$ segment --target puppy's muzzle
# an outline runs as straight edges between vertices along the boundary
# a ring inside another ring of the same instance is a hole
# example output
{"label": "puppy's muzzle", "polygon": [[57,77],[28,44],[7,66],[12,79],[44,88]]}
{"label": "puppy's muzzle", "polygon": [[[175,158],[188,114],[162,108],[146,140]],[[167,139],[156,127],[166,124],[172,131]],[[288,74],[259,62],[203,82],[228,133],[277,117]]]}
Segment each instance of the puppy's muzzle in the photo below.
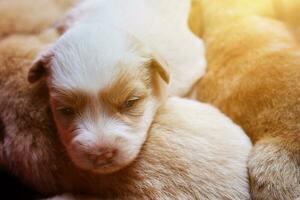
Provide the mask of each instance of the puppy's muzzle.
{"label": "puppy's muzzle", "polygon": [[88,153],[87,156],[88,158],[95,168],[99,168],[109,166],[111,163],[112,165],[113,160],[117,153],[117,150],[113,148],[105,148],[101,147],[103,148],[99,148],[97,152],[92,154]]}

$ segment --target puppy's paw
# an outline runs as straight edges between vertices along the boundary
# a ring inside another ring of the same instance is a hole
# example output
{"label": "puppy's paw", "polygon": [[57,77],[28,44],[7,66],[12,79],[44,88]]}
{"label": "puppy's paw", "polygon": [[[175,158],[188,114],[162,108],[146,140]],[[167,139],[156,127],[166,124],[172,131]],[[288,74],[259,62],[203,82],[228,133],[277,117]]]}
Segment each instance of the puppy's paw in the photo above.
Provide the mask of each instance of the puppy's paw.
{"label": "puppy's paw", "polygon": [[291,142],[284,138],[265,138],[257,143],[254,147],[249,160],[249,172],[251,184],[251,188],[252,198],[255,200],[294,200],[298,198],[300,199],[300,155],[299,150],[300,144],[297,143],[297,141]]}

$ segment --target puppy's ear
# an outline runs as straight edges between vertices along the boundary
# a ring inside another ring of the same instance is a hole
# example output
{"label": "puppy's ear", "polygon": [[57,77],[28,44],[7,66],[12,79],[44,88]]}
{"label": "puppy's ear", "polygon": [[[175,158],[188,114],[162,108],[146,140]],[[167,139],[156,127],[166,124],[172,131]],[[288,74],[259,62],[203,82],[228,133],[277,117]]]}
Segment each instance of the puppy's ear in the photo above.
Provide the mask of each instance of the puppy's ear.
{"label": "puppy's ear", "polygon": [[162,57],[155,53],[152,53],[153,59],[151,64],[158,73],[163,80],[168,84],[170,81],[170,73],[168,64]]}
{"label": "puppy's ear", "polygon": [[145,57],[149,57],[150,55],[151,61],[151,67],[153,67],[158,73],[163,80],[168,84],[170,81],[170,75],[168,63],[153,49],[149,47],[142,42],[133,34],[129,33],[128,36],[133,42],[133,46],[141,52]]}
{"label": "puppy's ear", "polygon": [[32,65],[29,70],[27,79],[30,83],[34,83],[38,81],[42,78],[46,76],[49,70],[50,63],[53,56],[53,54],[52,53],[48,51],[41,54],[33,61]]}

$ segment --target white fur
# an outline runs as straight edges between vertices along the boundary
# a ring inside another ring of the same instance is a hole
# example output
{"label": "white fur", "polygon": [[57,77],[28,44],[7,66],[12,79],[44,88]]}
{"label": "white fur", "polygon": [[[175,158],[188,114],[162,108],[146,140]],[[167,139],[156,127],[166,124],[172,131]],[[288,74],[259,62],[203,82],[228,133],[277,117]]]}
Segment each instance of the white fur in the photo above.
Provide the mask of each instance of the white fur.
{"label": "white fur", "polygon": [[80,24],[72,29],[66,34],[65,34],[57,41],[52,50],[54,54],[51,68],[53,81],[52,83],[54,87],[69,89],[80,89],[91,93],[92,94],[97,94],[104,88],[114,81],[117,76],[117,66],[124,65],[128,68],[136,68],[143,67],[149,60],[151,55],[147,52],[140,52],[136,50],[135,41],[129,40],[129,36],[125,33],[117,30],[113,27],[98,25],[82,25]]}
{"label": "white fur", "polygon": [[[164,59],[168,64],[170,68],[171,76],[170,95],[183,95],[187,93],[192,85],[205,73],[206,63],[204,56],[204,46],[201,40],[192,34],[188,27],[187,22],[190,9],[190,0],[125,0],[84,0],[67,15],[67,18],[74,19],[70,25],[71,29],[84,24],[91,24],[91,26],[96,26],[100,24],[104,27],[115,27],[133,35],[141,41],[145,45],[154,51]],[[80,34],[76,37],[69,38],[70,43],[79,38],[84,41],[92,39],[87,35]],[[120,41],[114,37],[113,30],[107,42]],[[99,47],[109,51],[110,45],[103,43]],[[85,58],[88,59],[92,52],[88,52],[91,53]],[[78,28],[75,30],[80,31]]]}

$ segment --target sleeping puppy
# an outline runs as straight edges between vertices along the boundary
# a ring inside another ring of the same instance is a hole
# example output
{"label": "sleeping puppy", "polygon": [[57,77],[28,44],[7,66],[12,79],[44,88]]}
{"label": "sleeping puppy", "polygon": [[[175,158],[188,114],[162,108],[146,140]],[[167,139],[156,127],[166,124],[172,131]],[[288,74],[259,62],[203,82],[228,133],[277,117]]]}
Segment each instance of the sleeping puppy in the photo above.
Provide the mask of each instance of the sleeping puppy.
{"label": "sleeping puppy", "polygon": [[[51,108],[60,136],[72,159],[76,164],[84,169],[102,173],[113,172],[125,166],[135,158],[146,137],[147,132],[156,110],[165,96],[165,84],[160,80],[157,74],[161,73],[164,81],[168,82],[168,74],[156,60],[152,60],[151,54],[134,40],[122,41],[123,34],[106,29],[100,29],[94,26],[87,28],[81,27],[72,30],[61,38],[56,43],[49,54],[38,59],[29,74],[29,80],[33,82],[42,76],[46,76],[50,99]],[[83,35],[91,40],[84,40],[70,41],[70,37]],[[109,45],[111,49],[98,48],[93,44]],[[101,37],[97,41],[93,40],[99,33]],[[85,44],[85,52],[80,52]],[[110,41],[109,36],[115,37]],[[92,32],[90,28],[95,28]]]}
{"label": "sleeping puppy", "polygon": [[[249,183],[247,169],[247,160],[252,145],[248,138],[240,127],[236,125],[218,110],[206,104],[174,97],[167,100],[159,109],[148,132],[146,141],[143,145],[137,158],[129,165],[114,173],[103,174],[81,169],[72,162],[69,155],[57,134],[49,106],[49,99],[45,84],[39,84],[29,85],[26,79],[28,69],[32,60],[44,45],[53,41],[58,37],[55,33],[50,30],[40,35],[13,35],[0,42],[0,137],[0,167],[17,177],[26,185],[45,195],[57,195],[66,193],[87,195],[101,199],[138,200],[155,199],[163,200],[174,199],[230,199],[249,200]],[[22,195],[22,199],[29,199]]]}
{"label": "sleeping puppy", "polygon": [[166,2],[158,0],[148,1],[131,0],[126,2],[119,0],[108,1],[92,0],[78,5],[75,9],[85,9],[90,12],[77,16],[77,19],[55,44],[37,58],[29,72],[28,79],[31,83],[41,80],[45,80],[48,87],[52,113],[61,139],[74,163],[80,168],[99,173],[111,173],[119,170],[134,160],[138,154],[147,136],[147,132],[158,107],[163,103],[167,95],[183,95],[203,72],[205,63],[201,56],[203,53],[201,41],[195,38],[187,27],[187,19],[189,8],[189,1],[183,2],[179,1],[168,7],[169,14],[165,13],[167,6]]}

